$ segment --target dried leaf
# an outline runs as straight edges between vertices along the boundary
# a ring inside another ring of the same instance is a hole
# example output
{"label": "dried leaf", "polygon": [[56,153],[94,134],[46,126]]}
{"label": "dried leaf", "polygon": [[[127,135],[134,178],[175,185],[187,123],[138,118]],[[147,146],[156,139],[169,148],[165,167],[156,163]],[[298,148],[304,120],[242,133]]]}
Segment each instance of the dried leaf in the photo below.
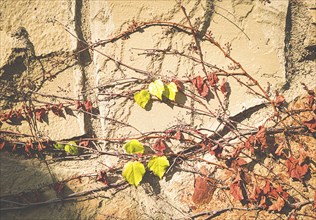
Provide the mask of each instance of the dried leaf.
{"label": "dried leaf", "polygon": [[92,113],[93,108],[92,103],[91,101],[87,100],[85,101],[84,102],[84,106],[86,111],[90,113]]}
{"label": "dried leaf", "polygon": [[42,122],[46,112],[47,111],[43,108],[39,108],[41,109],[36,109],[35,112],[36,119],[41,122]]}
{"label": "dried leaf", "polygon": [[215,186],[216,180],[212,179],[208,179],[210,180],[210,182],[206,179],[203,177],[199,176],[195,178],[194,191],[192,198],[192,200],[195,204],[202,205],[208,203],[212,200],[212,197],[216,188]]}
{"label": "dried leaf", "polygon": [[316,189],[314,192],[314,201],[313,206],[315,210],[316,208]]}
{"label": "dried leaf", "polygon": [[300,165],[298,160],[292,156],[286,160],[286,165],[288,169],[288,172],[291,178],[296,179],[300,181],[302,181],[302,179],[304,176],[308,171],[308,165],[306,164],[302,164]]}
{"label": "dried leaf", "polygon": [[263,126],[259,126],[259,130],[256,135],[255,138],[256,136],[256,140],[260,142],[261,147],[266,148],[268,147],[266,133],[266,128]]}
{"label": "dried leaf", "polygon": [[275,152],[276,155],[281,156],[285,147],[283,144],[280,144],[277,148]]}
{"label": "dried leaf", "polygon": [[214,73],[212,73],[208,75],[208,81],[210,86],[215,87],[219,80],[217,75]]}
{"label": "dried leaf", "polygon": [[154,149],[158,152],[163,153],[163,152],[166,148],[167,145],[166,144],[164,140],[162,139],[158,139],[153,146]]}
{"label": "dried leaf", "polygon": [[184,137],[181,131],[178,130],[175,135],[175,137],[178,141],[182,141],[184,138]]}
{"label": "dried leaf", "polygon": [[207,84],[207,82],[206,84],[201,76],[198,76],[196,77],[192,80],[193,85],[197,88],[198,92],[202,97],[206,97],[209,93],[209,88]]}
{"label": "dried leaf", "polygon": [[272,191],[273,187],[270,181],[268,180],[266,180],[265,185],[263,188],[263,194],[267,195],[268,194]]}
{"label": "dried leaf", "polygon": [[249,195],[249,200],[253,202],[258,202],[260,197],[261,189],[256,185],[255,185],[250,196]]}
{"label": "dried leaf", "polygon": [[305,121],[303,122],[306,127],[307,125],[307,129],[308,128],[310,132],[316,132],[316,122],[315,118],[310,119],[312,120]]}
{"label": "dried leaf", "polygon": [[241,180],[240,173],[238,173],[234,181],[231,183],[230,188],[230,192],[235,199],[239,201],[243,200],[244,198],[241,186]]}
{"label": "dried leaf", "polygon": [[228,95],[228,83],[226,78],[222,78],[222,82],[220,88],[221,92],[226,96]]}
{"label": "dried leaf", "polygon": [[280,197],[278,197],[277,201],[274,202],[268,209],[268,210],[273,211],[279,211],[279,213],[284,206],[285,205],[285,201]]}
{"label": "dried leaf", "polygon": [[96,180],[101,182],[105,185],[107,185],[108,184],[107,175],[106,171],[100,171],[98,174],[98,175]]}
{"label": "dried leaf", "polygon": [[284,103],[285,99],[283,95],[280,95],[276,97],[275,101],[274,101],[276,106],[279,106]]}
{"label": "dried leaf", "polygon": [[5,146],[5,141],[4,141],[0,143],[0,150],[2,150]]}

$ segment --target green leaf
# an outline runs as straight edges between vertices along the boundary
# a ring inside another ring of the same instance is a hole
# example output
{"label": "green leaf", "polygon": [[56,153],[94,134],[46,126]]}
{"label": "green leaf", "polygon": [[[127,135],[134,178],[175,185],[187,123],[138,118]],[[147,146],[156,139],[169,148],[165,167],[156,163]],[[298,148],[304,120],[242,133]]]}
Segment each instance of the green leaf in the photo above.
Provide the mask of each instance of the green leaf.
{"label": "green leaf", "polygon": [[159,156],[161,157],[155,156],[154,156],[149,160],[148,164],[148,168],[157,176],[161,179],[165,172],[166,172],[166,168],[170,166],[168,159],[164,156]]}
{"label": "green leaf", "polygon": [[163,94],[164,96],[170,100],[175,101],[176,94],[178,91],[177,85],[173,82],[169,83],[169,84],[165,86],[165,90]]}
{"label": "green leaf", "polygon": [[124,150],[125,148],[126,152],[130,154],[141,153],[143,154],[144,152],[144,148],[142,144],[137,140],[132,140],[128,142],[124,145]]}
{"label": "green leaf", "polygon": [[148,91],[146,90],[142,90],[134,94],[134,99],[138,105],[142,107],[143,108],[145,108],[147,104],[150,99],[150,95]]}
{"label": "green leaf", "polygon": [[72,141],[71,141],[66,144],[64,150],[65,148],[65,151],[72,155],[78,155],[78,148],[76,142]]}
{"label": "green leaf", "polygon": [[125,180],[129,182],[129,184],[134,185],[136,188],[138,185],[141,181],[146,171],[144,165],[141,163],[137,161],[131,162],[131,161],[127,163],[124,166],[122,174]]}
{"label": "green leaf", "polygon": [[160,80],[155,80],[154,82],[150,83],[148,89],[150,94],[154,95],[155,96],[161,100],[162,100],[162,95],[165,90],[165,88],[164,83]]}
{"label": "green leaf", "polygon": [[54,146],[55,149],[64,150],[65,147],[66,146],[60,143],[55,143]]}

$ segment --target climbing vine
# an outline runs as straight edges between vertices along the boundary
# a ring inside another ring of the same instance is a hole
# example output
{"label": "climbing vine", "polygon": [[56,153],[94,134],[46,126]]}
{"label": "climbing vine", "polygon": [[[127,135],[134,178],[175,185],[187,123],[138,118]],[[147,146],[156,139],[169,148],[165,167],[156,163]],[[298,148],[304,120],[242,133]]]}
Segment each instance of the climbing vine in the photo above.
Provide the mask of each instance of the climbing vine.
{"label": "climbing vine", "polygon": [[[315,209],[316,187],[308,182],[315,179],[315,158],[316,114],[315,89],[309,88],[303,83],[302,87],[307,91],[300,104],[287,103],[286,98],[279,91],[269,92],[230,55],[231,45],[228,43],[223,46],[215,40],[211,32],[203,34],[192,23],[183,6],[179,5],[189,26],[178,23],[162,21],[141,22],[132,21],[127,30],[109,39],[91,43],[78,39],[85,46],[64,59],[73,59],[85,51],[92,50],[119,65],[139,73],[144,77],[130,78],[129,82],[133,82],[136,88],[123,90],[118,93],[102,91],[102,87],[113,86],[111,82],[106,85],[98,86],[106,100],[114,100],[123,97],[133,101],[147,112],[149,102],[160,102],[176,106],[218,121],[225,129],[198,128],[187,124],[176,124],[163,131],[153,131],[141,132],[130,124],[111,118],[104,118],[115,124],[136,130],[140,135],[129,137],[102,138],[87,136],[65,141],[57,141],[38,135],[36,128],[36,123],[45,123],[50,112],[59,117],[65,117],[69,111],[97,118],[102,118],[98,111],[98,100],[74,99],[44,94],[34,91],[35,95],[51,97],[58,101],[34,105],[32,99],[23,101],[21,106],[0,112],[0,123],[8,125],[20,124],[24,120],[30,127],[32,135],[20,133],[9,129],[0,131],[0,150],[30,156],[54,154],[54,159],[74,158],[86,155],[107,155],[117,157],[124,162],[118,167],[108,167],[97,173],[86,175],[79,175],[67,180],[57,181],[50,186],[60,195],[66,183],[74,179],[93,178],[105,185],[101,190],[112,188],[122,190],[130,184],[136,187],[142,184],[143,176],[148,172],[162,180],[169,170],[175,167],[195,175],[192,201],[197,206],[210,203],[216,190],[224,191],[232,206],[216,211],[207,210],[189,215],[192,219],[200,217],[212,218],[230,210],[259,211],[263,210],[287,215],[288,219],[295,219],[303,206],[310,206]],[[134,33],[158,26],[163,26],[192,36],[194,42],[190,45],[193,55],[170,48],[144,50],[144,54],[151,56],[158,54],[167,54],[175,56],[181,56],[194,62],[202,67],[202,75],[191,74],[184,78],[156,75],[151,72],[132,67],[98,50],[98,47],[113,43],[119,40],[128,40]],[[258,127],[248,126],[230,117],[228,109],[231,92],[229,80],[234,80],[251,93],[265,101],[267,107],[274,113]],[[215,46],[230,62],[228,70],[206,62],[200,42],[207,42]],[[216,168],[211,171],[204,167],[188,170],[182,169],[181,165],[188,161],[203,162]],[[16,206],[6,202],[0,211],[7,211],[25,208],[41,204],[37,202]],[[73,200],[85,196],[101,189],[65,196],[59,201]],[[120,145],[119,150],[105,150],[98,147],[101,142]],[[198,103],[198,107],[193,107],[179,101],[179,95]],[[108,179],[118,171],[121,175],[121,183],[111,183]],[[306,187],[306,193],[292,186],[291,181],[297,181]],[[218,108],[208,105],[211,93],[218,102]],[[186,147],[179,151],[173,150],[174,142]],[[203,159],[204,154],[209,154],[215,157],[214,161]],[[1,200],[18,199],[18,195],[9,195]],[[273,163],[268,165],[263,161],[268,157]],[[55,78],[52,68],[48,77]],[[257,171],[261,169],[267,171],[264,175]],[[274,167],[281,167],[281,170],[274,171]],[[307,193],[315,196],[311,198]],[[86,93],[92,92],[86,89]],[[232,199],[239,203],[234,203]]]}

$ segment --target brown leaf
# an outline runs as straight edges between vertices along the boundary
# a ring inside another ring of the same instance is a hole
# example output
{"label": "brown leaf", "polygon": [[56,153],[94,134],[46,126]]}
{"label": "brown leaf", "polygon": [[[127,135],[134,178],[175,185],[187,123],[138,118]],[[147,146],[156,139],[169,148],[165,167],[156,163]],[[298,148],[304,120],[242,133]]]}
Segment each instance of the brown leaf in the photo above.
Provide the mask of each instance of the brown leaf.
{"label": "brown leaf", "polygon": [[305,121],[303,122],[306,127],[307,125],[307,129],[308,128],[310,132],[316,132],[316,122],[315,118],[310,119],[312,120]]}
{"label": "brown leaf", "polygon": [[241,180],[240,173],[238,173],[234,181],[231,183],[230,188],[230,192],[235,199],[239,201],[243,200],[244,198],[241,186]]}
{"label": "brown leaf", "polygon": [[259,126],[259,130],[256,135],[255,138],[256,136],[256,141],[257,139],[260,143],[260,144],[263,148],[267,148],[268,147],[266,133],[266,128],[263,126]]}
{"label": "brown leaf", "polygon": [[300,181],[302,181],[302,179],[307,172],[308,172],[308,168],[309,168],[307,164],[299,164],[299,160],[298,160],[292,156],[286,160],[286,165],[288,169],[288,172],[291,178],[296,179]]}
{"label": "brown leaf", "polygon": [[274,202],[268,209],[268,210],[273,211],[279,211],[279,213],[284,206],[285,205],[285,201],[280,197],[278,197],[277,201]]}
{"label": "brown leaf", "polygon": [[316,208],[316,189],[314,192],[314,201],[313,206],[315,210]]}
{"label": "brown leaf", "polygon": [[249,195],[249,200],[253,202],[258,202],[260,197],[261,189],[256,185],[255,185],[250,196]]}
{"label": "brown leaf", "polygon": [[217,74],[213,73],[209,74],[207,78],[210,86],[215,87],[219,80]]}
{"label": "brown leaf", "polygon": [[216,180],[212,179],[209,179],[209,181],[203,177],[199,176],[195,178],[194,191],[192,198],[193,202],[200,205],[208,203],[212,200],[212,197],[216,188],[215,186]]}
{"label": "brown leaf", "polygon": [[270,181],[268,180],[266,180],[265,185],[263,188],[263,194],[267,195],[272,191],[273,187]]}

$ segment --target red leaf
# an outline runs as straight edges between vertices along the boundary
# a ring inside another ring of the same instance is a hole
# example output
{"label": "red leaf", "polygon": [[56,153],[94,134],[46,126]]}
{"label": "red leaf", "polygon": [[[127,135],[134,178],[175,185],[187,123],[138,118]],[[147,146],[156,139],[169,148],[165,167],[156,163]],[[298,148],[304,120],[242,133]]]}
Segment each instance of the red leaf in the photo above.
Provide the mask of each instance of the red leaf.
{"label": "red leaf", "polygon": [[2,150],[5,146],[5,141],[4,141],[0,143],[0,150]]}
{"label": "red leaf", "polygon": [[286,165],[288,169],[288,172],[291,178],[296,179],[300,181],[302,181],[302,179],[307,172],[308,170],[308,165],[306,164],[300,165],[298,160],[292,156],[286,160]]}
{"label": "red leaf", "polygon": [[16,149],[17,145],[18,144],[14,144],[12,150],[13,153]]}
{"label": "red leaf", "polygon": [[205,82],[203,85],[203,89],[201,93],[199,94],[203,97],[209,96],[208,95],[210,91],[210,90],[207,84]]}
{"label": "red leaf", "polygon": [[259,201],[259,197],[261,192],[261,190],[257,185],[255,186],[254,186],[253,190],[250,196],[249,197],[250,201],[254,202],[258,202]]}
{"label": "red leaf", "polygon": [[278,197],[277,201],[274,202],[268,209],[268,210],[273,211],[279,211],[279,213],[284,206],[285,205],[285,201],[280,197]]}
{"label": "red leaf", "polygon": [[184,138],[182,132],[178,130],[175,135],[175,137],[178,141],[182,141]]}
{"label": "red leaf", "polygon": [[158,139],[154,145],[153,144],[153,148],[157,151],[161,153],[163,153],[163,152],[166,148],[166,144],[164,140],[162,139]]}
{"label": "red leaf", "polygon": [[108,184],[107,176],[106,171],[100,171],[98,174],[97,181],[99,181],[106,185]]}
{"label": "red leaf", "polygon": [[37,151],[41,151],[46,148],[43,144],[44,143],[40,143],[39,141],[37,149],[39,150]]}
{"label": "red leaf", "polygon": [[182,82],[178,80],[174,79],[170,80],[175,83],[179,92],[180,91],[182,90]]}
{"label": "red leaf", "polygon": [[260,143],[260,144],[263,148],[267,148],[268,147],[266,135],[266,128],[263,126],[259,126],[259,130],[256,135],[255,138],[256,136],[256,141],[257,139]]}
{"label": "red leaf", "polygon": [[81,141],[79,144],[79,146],[86,147],[89,145],[89,141]]}
{"label": "red leaf", "polygon": [[310,131],[311,132],[316,132],[316,122],[315,118],[312,119],[308,121],[305,121],[303,122],[306,127],[307,125],[307,127]]}
{"label": "red leaf", "polygon": [[247,163],[244,159],[240,158],[237,158],[237,164],[240,166],[246,165]]}
{"label": "red leaf", "polygon": [[210,182],[205,179],[204,177],[198,176],[195,180],[194,188],[194,192],[192,198],[193,202],[196,204],[205,204],[211,201],[213,195],[216,188],[215,185],[216,180],[210,179],[209,178]]}
{"label": "red leaf", "polygon": [[270,193],[271,192],[273,188],[271,182],[268,180],[267,179],[265,185],[263,189],[263,193],[266,195]]}
{"label": "red leaf", "polygon": [[282,189],[281,185],[280,185],[276,188],[276,192],[280,194],[278,195],[281,195],[283,199],[287,199],[289,196],[289,194]]}
{"label": "red leaf", "polygon": [[280,95],[276,97],[275,101],[275,105],[278,106],[279,106],[284,103],[285,99],[283,95]]}
{"label": "red leaf", "polygon": [[219,80],[217,75],[214,73],[212,73],[208,75],[208,81],[210,85],[210,86],[215,87]]}
{"label": "red leaf", "polygon": [[41,109],[35,109],[35,115],[37,120],[41,122],[42,122],[46,112],[47,111],[43,108],[39,108]]}
{"label": "red leaf", "polygon": [[75,106],[76,110],[78,110],[83,107],[83,104],[78,100],[76,101],[75,102]]}
{"label": "red leaf", "polygon": [[241,186],[241,179],[240,174],[239,172],[235,180],[231,183],[230,188],[230,192],[235,199],[239,201],[243,200],[244,198]]}
{"label": "red leaf", "polygon": [[52,112],[56,115],[59,116],[63,115],[62,114],[62,112],[63,104],[61,103],[58,105],[56,105],[56,104],[51,107]]}
{"label": "red leaf", "polygon": [[222,82],[220,88],[221,92],[226,96],[228,95],[228,88],[226,87],[228,87],[227,83],[228,85],[226,78],[222,78]]}
{"label": "red leaf", "polygon": [[192,81],[193,85],[197,88],[198,92],[201,96],[206,97],[209,93],[209,88],[207,84],[206,84],[201,76],[199,76],[195,77]]}
{"label": "red leaf", "polygon": [[84,106],[86,111],[92,113],[93,105],[92,107],[92,102],[88,100],[87,100],[85,101],[84,102]]}

